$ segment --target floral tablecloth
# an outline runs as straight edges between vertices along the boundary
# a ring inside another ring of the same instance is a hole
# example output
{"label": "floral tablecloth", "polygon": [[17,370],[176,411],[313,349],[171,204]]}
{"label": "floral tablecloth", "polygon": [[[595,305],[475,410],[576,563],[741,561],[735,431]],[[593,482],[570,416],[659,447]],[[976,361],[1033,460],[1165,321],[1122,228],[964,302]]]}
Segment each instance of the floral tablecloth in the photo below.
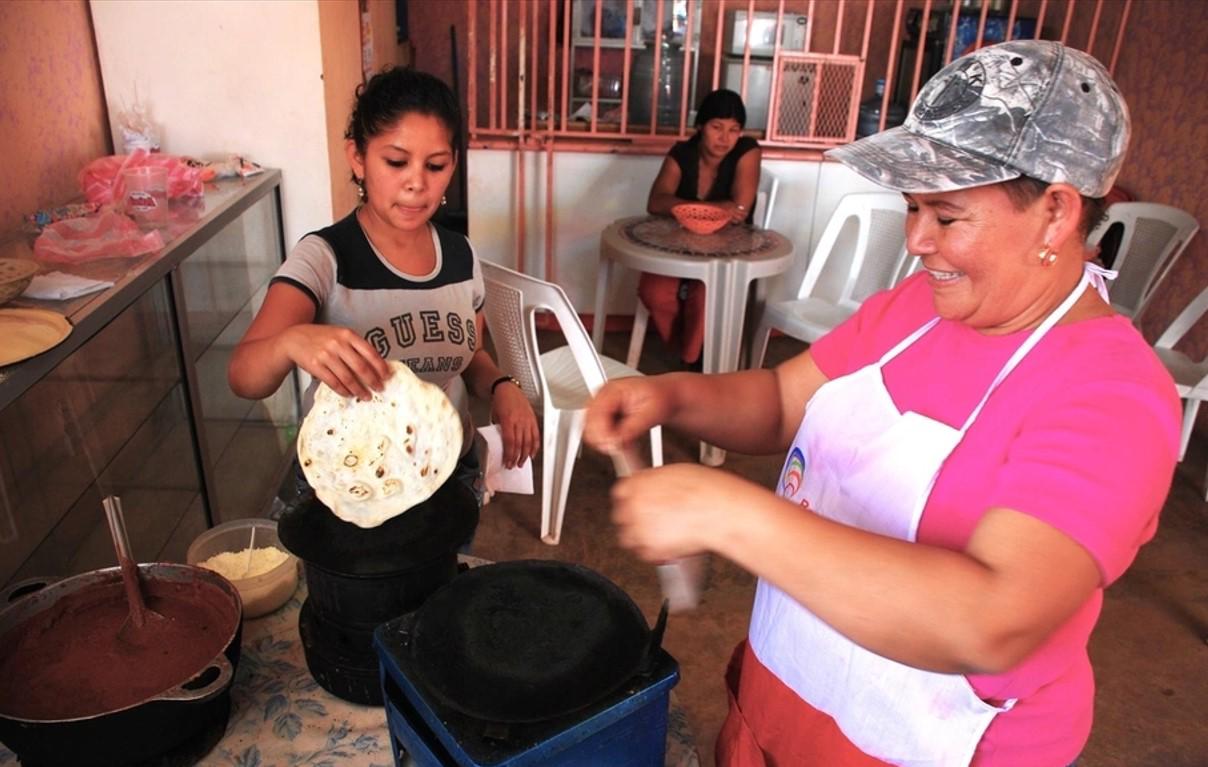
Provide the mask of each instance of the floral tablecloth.
{"label": "floral tablecloth", "polygon": [[[245,621],[241,657],[231,692],[232,710],[224,738],[199,764],[204,766],[247,767],[393,767],[394,761],[383,709],[350,703],[328,693],[314,681],[307,668],[297,626],[299,610],[307,592],[301,578],[298,590],[283,607],[266,616]],[[699,767],[700,762],[686,717],[672,693],[665,764],[669,767]],[[13,754],[0,746],[0,766],[18,764]],[[472,567],[485,561],[462,556]]]}

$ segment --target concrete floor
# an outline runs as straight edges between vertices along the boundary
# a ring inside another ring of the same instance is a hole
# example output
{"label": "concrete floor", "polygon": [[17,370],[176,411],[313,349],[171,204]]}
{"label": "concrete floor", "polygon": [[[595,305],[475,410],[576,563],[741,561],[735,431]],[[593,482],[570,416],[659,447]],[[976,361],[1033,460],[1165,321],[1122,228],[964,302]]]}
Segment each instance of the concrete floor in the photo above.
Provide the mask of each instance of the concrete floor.
{"label": "concrete floor", "polygon": [[[1208,767],[1208,523],[1203,483],[1208,450],[1201,436],[1181,464],[1155,540],[1145,547],[1128,573],[1107,592],[1103,614],[1090,646],[1098,686],[1095,727],[1078,767]],[[560,546],[549,546],[539,542],[540,496],[498,495],[485,507],[473,552],[492,560],[530,558],[562,560],[584,564],[611,578],[632,596],[653,623],[661,598],[654,568],[618,548],[609,520],[608,489],[614,478],[609,460],[586,448],[575,465]],[[682,679],[673,693],[687,713],[704,766],[713,764],[712,745],[727,710],[722,674],[733,647],[744,636],[754,588],[753,577],[720,558],[713,558],[704,603],[695,611],[670,618],[664,644],[681,664]],[[753,457],[731,454],[724,468],[769,486],[775,482],[782,457]],[[665,430],[665,459],[667,463],[697,460],[697,443]],[[665,369],[666,351],[652,334],[646,343],[641,368],[649,373]],[[803,348],[797,341],[774,338],[768,359],[775,363]],[[628,333],[609,333],[604,351],[623,359]]]}

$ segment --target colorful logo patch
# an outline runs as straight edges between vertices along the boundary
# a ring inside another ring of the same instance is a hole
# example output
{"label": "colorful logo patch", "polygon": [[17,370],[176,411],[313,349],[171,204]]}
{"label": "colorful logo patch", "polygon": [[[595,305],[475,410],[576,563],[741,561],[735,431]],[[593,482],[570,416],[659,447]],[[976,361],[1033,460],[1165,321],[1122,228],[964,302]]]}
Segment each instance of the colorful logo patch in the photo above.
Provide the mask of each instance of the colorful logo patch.
{"label": "colorful logo patch", "polygon": [[795,445],[788,457],[785,467],[782,473],[781,488],[782,497],[791,498],[800,490],[804,472],[804,453]]}

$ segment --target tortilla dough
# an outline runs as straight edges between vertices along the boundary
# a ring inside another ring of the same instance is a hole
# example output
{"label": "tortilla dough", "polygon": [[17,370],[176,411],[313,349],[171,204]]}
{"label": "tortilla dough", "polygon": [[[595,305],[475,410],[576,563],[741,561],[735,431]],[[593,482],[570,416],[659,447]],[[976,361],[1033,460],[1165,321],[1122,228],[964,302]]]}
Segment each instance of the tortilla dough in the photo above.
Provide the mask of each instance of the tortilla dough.
{"label": "tortilla dough", "polygon": [[440,387],[420,380],[405,364],[393,360],[388,364],[393,371],[383,389],[366,402],[340,396],[324,383],[317,386],[312,407],[299,430],[297,453],[305,476],[319,499],[339,518],[363,528],[373,528],[428,499],[452,475],[461,452],[463,434],[460,416]]}

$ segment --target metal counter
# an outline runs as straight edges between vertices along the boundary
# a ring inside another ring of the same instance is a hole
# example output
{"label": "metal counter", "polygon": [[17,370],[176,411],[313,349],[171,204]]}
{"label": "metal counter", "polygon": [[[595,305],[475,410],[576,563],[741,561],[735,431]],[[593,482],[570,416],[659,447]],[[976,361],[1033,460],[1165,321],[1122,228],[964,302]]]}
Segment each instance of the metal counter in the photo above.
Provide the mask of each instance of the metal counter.
{"label": "metal counter", "polygon": [[[225,370],[230,353],[252,319],[283,256],[279,170],[270,170],[256,176],[207,184],[204,197],[173,201],[163,249],[136,258],[108,258],[68,265],[42,263],[44,271],[56,270],[115,283],[104,291],[66,301],[15,300],[7,306],[50,309],[67,317],[74,329],[59,345],[30,359],[0,369],[0,583],[33,575],[64,576],[114,564],[99,500],[106,494],[122,495],[136,559],[182,561],[189,541],[208,526],[225,520],[264,514],[292,458],[299,403],[296,377],[292,375],[275,395],[259,403],[238,399],[228,389]],[[33,258],[31,236],[0,244],[0,256]]]}

